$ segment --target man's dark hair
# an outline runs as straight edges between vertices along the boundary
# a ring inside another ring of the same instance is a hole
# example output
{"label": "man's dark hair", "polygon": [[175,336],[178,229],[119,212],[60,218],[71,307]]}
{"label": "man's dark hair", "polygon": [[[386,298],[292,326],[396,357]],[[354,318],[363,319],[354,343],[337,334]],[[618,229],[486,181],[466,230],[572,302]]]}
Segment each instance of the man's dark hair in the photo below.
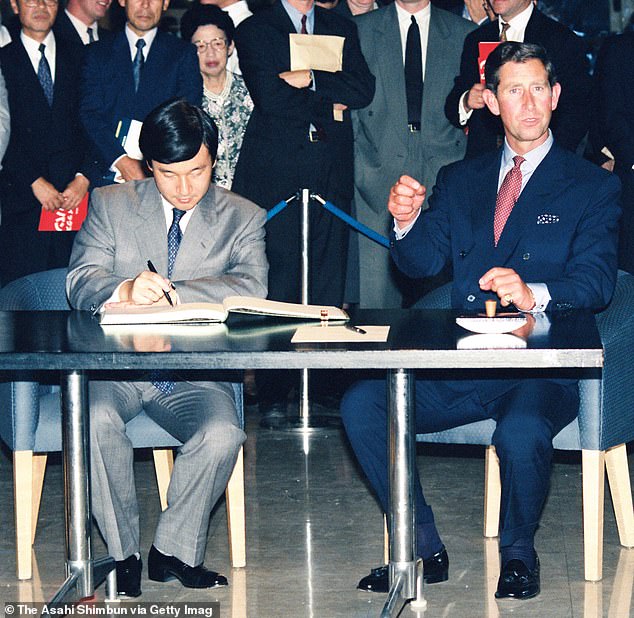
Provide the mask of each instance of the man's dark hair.
{"label": "man's dark hair", "polygon": [[497,94],[500,78],[500,70],[503,65],[510,62],[523,63],[533,59],[538,60],[543,64],[548,76],[548,80],[551,88],[557,83],[557,79],[553,65],[543,47],[536,44],[513,42],[508,41],[502,43],[491,52],[487,59],[485,67],[485,72],[486,88]]}
{"label": "man's dark hair", "polygon": [[192,105],[183,99],[172,99],[163,103],[150,112],[143,123],[139,140],[140,149],[147,162],[155,161],[167,164],[190,160],[197,155],[202,144],[206,146],[213,160],[215,160],[218,146],[218,132],[214,121],[200,108]]}
{"label": "man's dark hair", "polygon": [[227,40],[227,45],[231,44],[235,36],[235,27],[231,18],[227,13],[215,5],[208,5],[194,4],[191,8],[186,11],[181,18],[180,27],[181,36],[183,40],[190,42],[196,30],[202,26],[213,25],[220,29],[224,34]]}

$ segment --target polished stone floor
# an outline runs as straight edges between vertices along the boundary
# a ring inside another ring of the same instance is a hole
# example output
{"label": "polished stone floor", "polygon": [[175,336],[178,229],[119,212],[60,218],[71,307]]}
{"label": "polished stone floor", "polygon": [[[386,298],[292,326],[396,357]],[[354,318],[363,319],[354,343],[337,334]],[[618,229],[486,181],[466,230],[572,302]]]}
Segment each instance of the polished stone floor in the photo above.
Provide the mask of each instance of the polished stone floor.
{"label": "polished stone floor", "polygon": [[[246,569],[230,569],[224,504],[215,511],[210,526],[206,564],[227,574],[231,583],[228,588],[201,592],[183,589],[178,583],[157,584],[144,578],[142,601],[219,601],[224,618],[292,618],[379,617],[385,595],[372,595],[355,590],[356,581],[372,567],[381,563],[383,550],[382,519],[378,508],[362,479],[339,429],[324,430],[308,435],[259,429],[255,410],[247,410],[248,439],[245,452],[248,562]],[[581,466],[577,455],[559,456],[554,466],[552,488],[536,543],[542,564],[542,594],[534,600],[496,602],[493,597],[498,573],[497,541],[482,538],[483,454],[480,448],[419,447],[418,465],[426,479],[427,497],[434,506],[437,522],[451,559],[450,581],[426,587],[427,611],[418,613],[418,617],[486,617],[625,618],[631,615],[634,574],[634,550],[619,548],[614,519],[606,490],[604,577],[600,583],[584,583],[582,568],[581,505]],[[0,601],[46,600],[63,578],[63,510],[61,465],[58,457],[50,458],[34,550],[35,567],[33,580],[18,583],[16,579],[11,464],[10,454],[5,448],[0,455]],[[149,454],[140,453],[136,466],[138,494],[142,505],[142,545],[145,559],[160,508]],[[103,543],[97,538],[94,549],[95,556],[104,553]],[[401,617],[417,615],[406,606]],[[104,598],[101,588],[96,598]]]}

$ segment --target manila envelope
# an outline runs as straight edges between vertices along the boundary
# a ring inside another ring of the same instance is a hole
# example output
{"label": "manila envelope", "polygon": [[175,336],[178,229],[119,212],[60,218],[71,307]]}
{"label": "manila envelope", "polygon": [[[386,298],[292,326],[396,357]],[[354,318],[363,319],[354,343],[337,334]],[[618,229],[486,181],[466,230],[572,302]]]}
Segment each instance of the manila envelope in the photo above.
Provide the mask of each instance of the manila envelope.
{"label": "manila envelope", "polygon": [[326,35],[289,34],[290,48],[291,71],[307,69],[335,72],[342,70],[343,48],[345,37]]}

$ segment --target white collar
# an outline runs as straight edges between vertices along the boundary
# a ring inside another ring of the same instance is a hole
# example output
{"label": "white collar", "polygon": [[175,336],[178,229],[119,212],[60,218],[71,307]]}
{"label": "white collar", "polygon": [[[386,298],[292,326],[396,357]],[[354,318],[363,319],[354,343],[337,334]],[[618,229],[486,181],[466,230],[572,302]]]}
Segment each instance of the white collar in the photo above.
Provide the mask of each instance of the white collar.
{"label": "white collar", "polygon": [[68,11],[68,9],[65,9],[65,13],[78,33],[84,44],[89,44],[89,38],[87,32],[88,28],[92,28],[95,40],[98,40],[98,25],[96,20],[91,25],[87,25],[82,21]]}
{"label": "white collar", "polygon": [[140,37],[132,31],[127,23],[126,24],[124,31],[129,44],[132,60],[135,56],[137,51],[136,44],[137,41],[142,38],[145,42],[145,46],[143,49],[144,58],[147,60],[149,52],[158,31],[158,26],[145,33],[143,37]]}
{"label": "white collar", "polygon": [[[534,3],[530,2],[526,9],[511,19],[507,22],[512,30],[524,32],[532,14],[534,7]],[[498,17],[499,32],[501,35],[502,29],[502,23],[503,21],[501,17]]]}

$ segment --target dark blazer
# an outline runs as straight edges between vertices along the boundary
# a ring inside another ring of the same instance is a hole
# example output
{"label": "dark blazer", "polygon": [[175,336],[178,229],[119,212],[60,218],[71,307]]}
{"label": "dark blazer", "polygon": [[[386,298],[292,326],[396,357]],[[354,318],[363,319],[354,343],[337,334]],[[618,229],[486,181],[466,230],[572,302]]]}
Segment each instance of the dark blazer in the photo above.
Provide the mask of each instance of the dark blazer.
{"label": "dark blazer", "polygon": [[623,214],[620,227],[619,258],[619,267],[634,273],[634,169],[634,115],[632,111],[632,102],[634,98],[634,32],[627,32],[606,40],[600,52],[595,71],[595,83],[598,105],[598,135],[595,143],[600,151],[602,146],[607,146],[615,158],[615,170],[623,183],[622,201]]}
{"label": "dark blazer", "polygon": [[11,43],[0,50],[0,60],[7,88],[10,114],[10,138],[0,174],[0,202],[2,206],[2,225],[0,229],[0,243],[3,253],[3,259],[0,265],[0,281],[3,285],[12,280],[34,272],[67,265],[74,235],[69,232],[42,233],[37,230],[42,207],[31,190],[31,183],[42,176],[62,192],[79,171],[89,178],[95,173],[97,165],[90,153],[90,146],[79,120],[79,90],[80,70],[75,46],[56,38],[55,76],[53,104],[50,108],[19,35]]}
{"label": "dark blazer", "polygon": [[501,156],[500,152],[487,153],[476,159],[457,162],[441,170],[427,210],[421,214],[410,232],[401,241],[395,241],[392,233],[392,254],[400,270],[413,277],[433,276],[448,260],[453,267],[452,305],[461,310],[483,311],[485,299],[496,297],[493,293],[480,291],[477,280],[493,266],[512,268],[528,283],[546,283],[552,299],[546,310],[577,308],[601,309],[609,302],[615,285],[617,264],[617,230],[620,211],[618,204],[620,184],[615,176],[563,149],[555,144],[533,174],[512,211],[496,248],[493,241],[493,223]]}
{"label": "dark blazer", "polygon": [[89,156],[89,144],[79,118],[79,92],[80,68],[75,55],[76,47],[56,38],[56,63],[53,106],[49,107],[37,76],[19,37],[0,50],[0,59],[9,97],[9,105],[11,121],[11,135],[0,174],[0,187],[3,221],[23,212],[36,209],[38,214],[41,206],[34,196],[30,184],[41,175],[62,192],[78,171],[90,178],[96,168],[96,162]]}
{"label": "dark blazer", "polygon": [[135,93],[131,57],[128,41],[123,30],[110,40],[101,40],[86,47],[82,75],[80,116],[87,133],[100,156],[101,174],[107,174],[112,163],[126,152],[115,137],[118,122],[124,118],[143,121],[149,112],[162,102],[175,97],[183,97],[193,104],[200,105],[202,98],[202,81],[195,47],[167,33],[157,32],[143,69],[138,92]]}
{"label": "dark blazer", "polygon": [[[335,73],[315,71],[316,90],[292,88],[279,78],[277,74],[290,69],[289,34],[296,31],[281,2],[276,2],[273,6],[260,12],[241,23],[236,32],[236,41],[242,73],[255,105],[247,127],[232,187],[234,191],[240,193],[268,209],[307,181],[302,175],[302,166],[310,166],[309,153],[299,160],[300,153],[309,146],[307,138],[311,124],[324,130],[327,137],[324,146],[328,151],[328,170],[324,169],[320,185],[310,188],[330,196],[340,196],[350,201],[353,191],[353,143],[350,110],[364,107],[371,102],[374,92],[374,80],[361,53],[356,27],[352,21],[330,11],[315,7],[315,34],[325,34],[345,37],[342,71]],[[347,104],[343,122],[334,122],[332,107],[335,102]],[[316,177],[320,170],[313,170]]]}
{"label": "dark blazer", "polygon": [[[66,13],[66,11],[60,7],[53,27],[53,31],[57,39],[63,39],[75,44],[83,46],[84,44],[80,36]],[[115,35],[110,31],[98,25],[98,36],[101,41],[113,39]]]}
{"label": "dark blazer", "polygon": [[[551,121],[551,127],[559,145],[570,150],[575,150],[587,132],[590,122],[591,83],[584,42],[568,28],[534,9],[526,28],[524,42],[542,45],[553,63],[562,91],[558,106]],[[460,74],[456,77],[454,87],[446,100],[445,113],[452,123],[459,127],[458,104],[463,93],[479,82],[478,57],[478,43],[486,41],[497,41],[499,37],[498,20],[482,25],[466,38],[462,54]],[[474,111],[468,122],[469,132],[467,150],[467,158],[497,148],[497,137],[503,133],[500,120],[485,108]]]}

